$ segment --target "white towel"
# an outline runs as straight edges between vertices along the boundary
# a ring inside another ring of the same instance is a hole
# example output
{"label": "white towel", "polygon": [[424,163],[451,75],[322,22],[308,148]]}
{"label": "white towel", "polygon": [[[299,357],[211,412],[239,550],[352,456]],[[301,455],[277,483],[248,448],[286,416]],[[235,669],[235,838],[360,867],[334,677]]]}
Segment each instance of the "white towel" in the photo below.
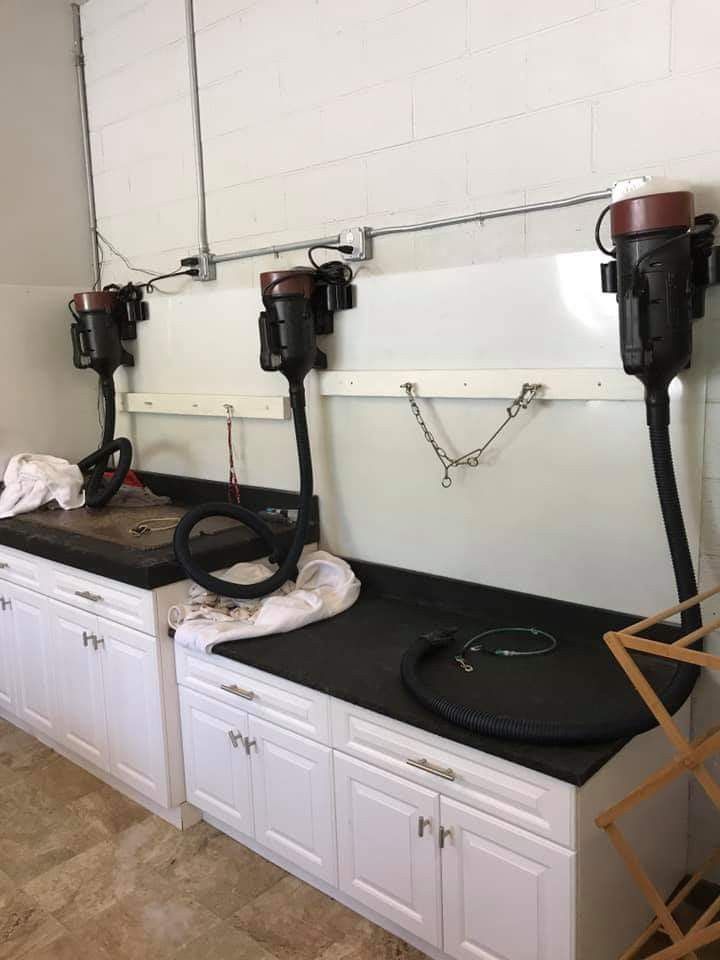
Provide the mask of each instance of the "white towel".
{"label": "white towel", "polygon": [[83,477],[77,465],[57,457],[24,453],[12,457],[7,466],[4,476],[4,489],[0,495],[0,518],[5,518],[32,511],[51,501],[56,501],[61,508],[66,510],[82,507],[85,501],[83,489]]}
{"label": "white towel", "polygon": [[[191,586],[188,604],[171,607],[168,614],[169,625],[176,630],[175,641],[182,646],[207,652],[218,643],[292,631],[304,626],[339,614],[354,604],[360,593],[360,582],[346,562],[323,551],[317,551],[302,556],[298,562],[298,581],[287,583],[273,594],[257,600],[245,601],[220,597],[206,592],[196,585]],[[236,583],[253,583],[267,578],[276,568],[265,561],[235,564],[221,577]]]}

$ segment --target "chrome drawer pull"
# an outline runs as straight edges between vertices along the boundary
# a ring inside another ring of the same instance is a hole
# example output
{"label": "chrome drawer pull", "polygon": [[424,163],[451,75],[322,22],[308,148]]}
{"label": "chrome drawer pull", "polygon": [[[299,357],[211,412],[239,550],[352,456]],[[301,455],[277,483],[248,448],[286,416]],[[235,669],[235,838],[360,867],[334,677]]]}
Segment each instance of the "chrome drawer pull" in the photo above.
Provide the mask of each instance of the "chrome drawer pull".
{"label": "chrome drawer pull", "polygon": [[101,602],[104,598],[100,595],[98,595],[88,591],[75,591],[75,596],[94,602]]}
{"label": "chrome drawer pull", "polygon": [[257,750],[257,740],[246,737],[243,739],[245,751],[248,757],[251,755],[251,748],[255,747]]}
{"label": "chrome drawer pull", "polygon": [[6,569],[10,567],[9,563],[5,562],[0,562],[0,569]]}
{"label": "chrome drawer pull", "polygon": [[453,840],[453,832],[452,828],[448,828],[441,826],[439,833],[439,845],[440,849],[444,848],[446,839]]}
{"label": "chrome drawer pull", "polygon": [[229,738],[233,747],[234,748],[238,748],[239,744],[242,743],[244,744],[244,739],[241,733],[237,733],[231,729],[228,733]]}
{"label": "chrome drawer pull", "polygon": [[104,645],[104,638],[95,636],[92,640],[94,650],[97,651],[99,647]]}
{"label": "chrome drawer pull", "polygon": [[12,601],[3,597],[0,597],[0,608],[4,611],[7,609],[12,607]]}
{"label": "chrome drawer pull", "polygon": [[424,838],[425,829],[431,829],[431,819],[427,818],[422,815],[418,815],[418,838]]}
{"label": "chrome drawer pull", "polygon": [[406,761],[407,765],[420,769],[449,781],[453,781],[457,778],[455,772],[450,768],[441,768],[432,764],[426,759],[418,759],[408,758]]}
{"label": "chrome drawer pull", "polygon": [[97,638],[95,634],[87,631],[83,631],[82,636],[83,641],[83,645],[87,648],[90,641],[95,642]]}
{"label": "chrome drawer pull", "polygon": [[224,691],[247,700],[255,700],[256,694],[252,691],[243,689],[234,684],[228,685],[222,684],[220,688]]}

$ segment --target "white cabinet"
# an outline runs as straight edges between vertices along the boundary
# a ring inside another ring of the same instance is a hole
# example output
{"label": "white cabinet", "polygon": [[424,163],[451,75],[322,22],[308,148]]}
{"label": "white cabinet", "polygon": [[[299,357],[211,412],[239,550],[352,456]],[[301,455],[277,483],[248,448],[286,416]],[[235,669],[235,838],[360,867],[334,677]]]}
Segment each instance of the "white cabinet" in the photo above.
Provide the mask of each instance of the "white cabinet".
{"label": "white cabinet", "polygon": [[444,915],[444,952],[460,960],[569,960],[573,957],[574,897],[574,854],[551,843],[454,801],[441,798],[441,816],[444,839],[442,855],[442,880]]}
{"label": "white cabinet", "polygon": [[13,638],[12,603],[8,587],[0,581],[0,708],[10,715],[15,715],[16,711],[14,643]]}
{"label": "white cabinet", "polygon": [[252,760],[252,780],[254,804],[255,834],[257,841],[326,882],[333,884],[337,883],[332,777],[332,751],[328,748],[251,715],[249,722],[249,737],[248,746]]}
{"label": "white cabinet", "polygon": [[108,738],[97,620],[94,616],[59,603],[49,602],[53,663],[58,707],[56,736],[68,749],[103,769],[108,768]]}
{"label": "white cabinet", "polygon": [[339,860],[339,886],[343,892],[431,944],[440,946],[440,850],[438,840],[440,801],[437,793],[336,752],[335,767]]}
{"label": "white cabinet", "polygon": [[169,789],[166,765],[167,751],[157,642],[153,637],[99,618],[97,624],[109,742],[109,772],[123,782],[162,805],[168,805]]}
{"label": "white cabinet", "polygon": [[192,691],[181,690],[181,717],[187,793],[190,802],[242,834],[253,836],[252,792],[247,741],[249,724],[247,714]]}
{"label": "white cabinet", "polygon": [[45,598],[28,590],[13,585],[7,590],[3,587],[4,596],[8,592],[11,602],[15,652],[17,703],[17,713],[27,724],[47,735],[56,737],[56,703],[48,603]]}

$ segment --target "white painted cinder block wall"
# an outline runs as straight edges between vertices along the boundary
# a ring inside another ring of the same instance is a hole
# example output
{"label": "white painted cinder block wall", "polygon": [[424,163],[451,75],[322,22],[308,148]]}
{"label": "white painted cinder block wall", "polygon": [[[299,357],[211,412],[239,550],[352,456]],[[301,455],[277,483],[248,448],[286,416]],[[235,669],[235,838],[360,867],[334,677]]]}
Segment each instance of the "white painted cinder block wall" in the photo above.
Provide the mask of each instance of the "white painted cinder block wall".
{"label": "white painted cinder block wall", "polygon": [[51,453],[76,459],[88,453],[97,441],[98,428],[95,404],[95,383],[72,368],[67,302],[73,290],[86,288],[90,275],[90,250],[73,55],[73,34],[68,0],[0,0],[0,80],[3,132],[0,156],[0,320],[2,331],[0,360],[0,476],[10,455],[25,451]]}
{"label": "white painted cinder block wall", "polygon": [[[217,253],[333,232],[341,225],[370,223],[374,226],[569,195],[645,172],[690,179],[702,209],[720,210],[720,7],[712,0],[519,0],[511,5],[481,0],[195,0],[211,245]],[[624,608],[661,607],[672,588],[648,465],[642,414],[637,405],[566,406],[521,428],[523,442],[504,447],[493,469],[458,480],[451,500],[437,490],[437,474],[397,402],[332,400],[316,416],[326,432],[315,441],[326,534],[332,548],[376,559]],[[195,219],[182,0],[89,0],[83,8],[96,187],[101,232],[136,265],[168,270],[193,246]],[[521,332],[501,299],[551,271],[585,277],[576,260],[554,256],[589,250],[599,204],[380,241],[359,282],[404,275],[410,285],[430,269],[480,266],[483,285],[504,284],[493,302],[483,289],[482,310],[470,302],[454,355],[430,319],[414,329],[399,297],[387,329],[402,317],[410,338],[403,344],[374,331],[376,367],[532,365]],[[242,293],[273,260],[223,266],[213,291],[177,283],[178,297],[156,298],[138,349],[134,389],[268,391],[267,380],[257,373],[254,316],[237,315]],[[720,577],[720,380],[710,375],[704,471],[689,442],[678,457],[692,541],[702,524],[701,579]],[[223,477],[225,466],[220,426],[152,417],[133,424],[141,465]],[[243,477],[251,482],[294,485],[293,453],[287,425],[243,424]],[[435,404],[457,446],[483,435],[497,422],[502,404]],[[717,299],[704,322],[697,366],[716,369]],[[475,328],[495,322],[507,325],[511,361],[490,353]],[[692,858],[717,831],[697,797]],[[717,689],[705,680],[695,707],[704,720],[716,711]],[[593,299],[589,312],[610,330],[614,364],[613,308]],[[124,280],[128,270],[109,254],[105,276]],[[551,325],[553,305],[539,304],[536,323]],[[510,278],[491,264],[519,257]],[[577,365],[610,365],[588,350]],[[604,479],[625,467],[622,491]],[[694,499],[704,473],[702,520]],[[341,344],[336,356],[357,356]]]}

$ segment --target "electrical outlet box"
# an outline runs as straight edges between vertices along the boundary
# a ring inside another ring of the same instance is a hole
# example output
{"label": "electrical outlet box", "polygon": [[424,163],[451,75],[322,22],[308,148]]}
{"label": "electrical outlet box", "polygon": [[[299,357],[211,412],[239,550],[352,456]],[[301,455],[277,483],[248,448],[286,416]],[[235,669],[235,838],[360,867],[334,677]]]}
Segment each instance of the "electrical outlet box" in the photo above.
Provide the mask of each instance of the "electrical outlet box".
{"label": "electrical outlet box", "polygon": [[343,254],[343,258],[348,261],[364,261],[372,258],[372,238],[370,228],[366,227],[354,227],[343,229],[339,235],[339,244],[353,247],[352,253],[347,254]]}

